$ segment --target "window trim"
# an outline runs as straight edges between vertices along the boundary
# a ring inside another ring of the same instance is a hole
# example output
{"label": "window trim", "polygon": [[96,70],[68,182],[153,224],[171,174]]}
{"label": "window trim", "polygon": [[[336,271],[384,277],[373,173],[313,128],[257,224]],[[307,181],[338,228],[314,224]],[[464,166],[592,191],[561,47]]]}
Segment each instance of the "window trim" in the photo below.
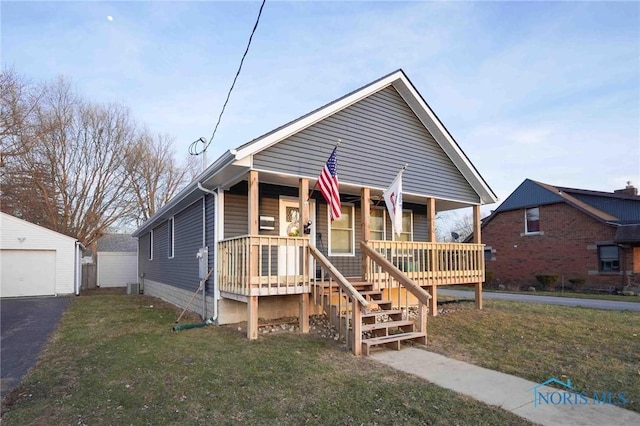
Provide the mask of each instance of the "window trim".
{"label": "window trim", "polygon": [[[370,213],[372,211],[381,211],[382,213],[382,240],[380,241],[385,241],[387,240],[386,235],[386,218],[387,212],[385,207],[371,207]],[[371,219],[369,222],[369,235],[371,238],[371,231],[372,233],[371,224]],[[374,231],[377,232],[381,232],[379,231]],[[370,238],[373,240],[375,239]]]}
{"label": "window trim", "polygon": [[332,248],[332,224],[330,214],[329,206],[327,204],[328,238],[328,256],[337,257],[351,257],[355,256],[355,205],[351,203],[342,203],[341,206],[344,211],[345,207],[351,209],[351,253],[333,253]]}
{"label": "window trim", "polygon": [[149,253],[149,257],[148,260],[151,261],[153,260],[154,248],[154,231],[152,228],[150,231]]}
{"label": "window trim", "polygon": [[[524,220],[525,224],[524,235],[539,235],[541,234],[540,225],[540,210],[539,206],[534,207],[525,208],[524,211]],[[528,222],[527,211],[532,210],[537,208],[538,212],[538,230],[536,231],[529,231],[528,228]]]}
{"label": "window trim", "polygon": [[[410,233],[410,239],[407,241],[414,241],[414,214],[413,210],[409,209],[403,209],[402,211],[403,217],[405,212],[409,212],[410,214],[411,229],[409,235]],[[392,229],[392,241],[402,241],[404,240],[399,240],[397,239],[398,235],[393,231],[393,226]],[[403,230],[402,234],[408,233],[407,232]]]}
{"label": "window trim", "polygon": [[175,223],[174,216],[173,216],[167,220],[168,225],[168,257],[169,259],[173,259],[175,255]]}

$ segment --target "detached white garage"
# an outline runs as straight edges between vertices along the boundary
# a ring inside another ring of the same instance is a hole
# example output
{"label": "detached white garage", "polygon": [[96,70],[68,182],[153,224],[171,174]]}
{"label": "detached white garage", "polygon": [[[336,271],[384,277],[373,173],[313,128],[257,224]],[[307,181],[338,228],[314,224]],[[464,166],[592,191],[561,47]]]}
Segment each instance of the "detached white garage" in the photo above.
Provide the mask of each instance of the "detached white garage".
{"label": "detached white garage", "polygon": [[0,212],[0,297],[49,296],[78,293],[80,281],[80,270],[81,247],[74,238],[70,237]]}
{"label": "detached white garage", "polygon": [[97,286],[102,288],[109,287],[124,287],[129,283],[138,282],[137,273],[138,267],[137,244],[137,240],[129,234],[106,234],[97,241]]}

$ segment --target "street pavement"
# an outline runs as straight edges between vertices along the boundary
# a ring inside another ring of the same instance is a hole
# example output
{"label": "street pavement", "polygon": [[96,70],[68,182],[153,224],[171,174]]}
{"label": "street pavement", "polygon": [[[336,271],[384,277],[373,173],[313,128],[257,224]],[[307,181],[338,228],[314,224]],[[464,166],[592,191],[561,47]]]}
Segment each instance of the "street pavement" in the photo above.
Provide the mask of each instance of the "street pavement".
{"label": "street pavement", "polygon": [[[640,311],[640,303],[636,302],[630,302],[606,300],[548,296],[537,295],[533,295],[525,293],[511,293],[483,292],[483,299],[506,300],[524,302],[538,303],[590,308],[616,310],[621,310]],[[438,295],[455,296],[453,297],[474,299],[475,295],[473,291],[443,289],[438,289]],[[637,296],[628,296],[631,297],[639,297]]]}

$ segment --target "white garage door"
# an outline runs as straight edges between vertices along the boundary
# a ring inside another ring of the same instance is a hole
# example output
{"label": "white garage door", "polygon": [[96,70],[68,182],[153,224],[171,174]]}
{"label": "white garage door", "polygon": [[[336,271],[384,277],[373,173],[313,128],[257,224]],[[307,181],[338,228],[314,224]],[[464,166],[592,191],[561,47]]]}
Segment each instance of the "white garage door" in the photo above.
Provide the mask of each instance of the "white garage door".
{"label": "white garage door", "polygon": [[124,287],[128,283],[138,281],[137,276],[137,253],[120,253],[98,252],[97,267],[97,278],[99,287]]}
{"label": "white garage door", "polygon": [[53,250],[0,250],[0,269],[1,291],[0,296],[7,297],[54,295],[55,291],[56,269],[56,252]]}

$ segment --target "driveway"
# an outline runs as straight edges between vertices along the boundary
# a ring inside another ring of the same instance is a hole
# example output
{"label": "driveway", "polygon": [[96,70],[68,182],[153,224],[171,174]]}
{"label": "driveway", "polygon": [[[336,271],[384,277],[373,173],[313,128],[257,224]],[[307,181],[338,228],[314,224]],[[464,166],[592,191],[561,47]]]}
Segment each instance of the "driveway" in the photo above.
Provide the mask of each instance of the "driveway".
{"label": "driveway", "polygon": [[[606,300],[573,298],[567,297],[539,296],[522,293],[505,293],[483,292],[483,298],[487,299],[508,300],[512,301],[525,302],[584,307],[600,309],[621,310],[640,311],[640,303],[636,302],[627,302]],[[474,299],[475,295],[473,291],[441,289],[438,289],[438,295],[444,295],[465,298]]]}
{"label": "driveway", "polygon": [[63,314],[72,301],[73,297],[56,297],[40,298],[30,297],[32,298],[0,299],[0,397],[4,398],[9,393],[17,386],[30,368],[34,366],[49,337],[55,329]]}

